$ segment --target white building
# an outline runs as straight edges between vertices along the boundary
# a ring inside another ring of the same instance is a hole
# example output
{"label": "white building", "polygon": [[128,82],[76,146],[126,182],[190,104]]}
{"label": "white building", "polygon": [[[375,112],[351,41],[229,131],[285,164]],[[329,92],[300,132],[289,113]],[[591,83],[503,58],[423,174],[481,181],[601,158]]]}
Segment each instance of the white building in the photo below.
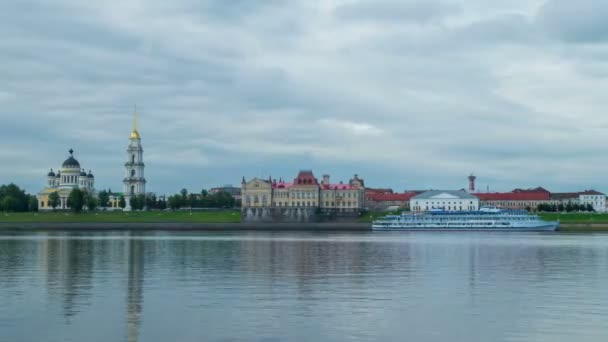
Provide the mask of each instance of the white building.
{"label": "white building", "polygon": [[479,198],[461,190],[456,191],[448,190],[430,190],[415,196],[410,199],[410,206],[412,211],[429,211],[435,209],[441,209],[447,211],[474,211],[479,209]]}
{"label": "white building", "polygon": [[591,204],[596,212],[606,212],[606,195],[600,192],[593,190],[588,190],[579,193],[579,202],[586,205]]}
{"label": "white building", "polygon": [[127,161],[125,164],[125,177],[123,181],[124,187],[124,196],[126,204],[125,210],[131,210],[130,203],[131,196],[142,195],[146,193],[145,189],[146,181],[144,173],[145,164],[143,162],[143,148],[141,142],[141,138],[137,130],[137,117],[135,111],[134,116],[134,125],[133,130],[130,136],[130,142],[127,151]]}

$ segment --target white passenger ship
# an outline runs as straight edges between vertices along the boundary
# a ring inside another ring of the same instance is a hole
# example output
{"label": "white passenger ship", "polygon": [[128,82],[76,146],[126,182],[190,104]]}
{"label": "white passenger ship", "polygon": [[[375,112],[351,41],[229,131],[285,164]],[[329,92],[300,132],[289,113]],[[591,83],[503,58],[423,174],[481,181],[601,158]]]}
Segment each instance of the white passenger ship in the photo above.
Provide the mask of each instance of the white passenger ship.
{"label": "white passenger ship", "polygon": [[372,223],[372,230],[403,230],[407,231],[442,230],[455,230],[460,231],[473,230],[496,231],[554,231],[559,227],[559,222],[551,221],[545,221],[537,215],[533,215],[524,210],[504,210],[494,207],[483,207],[478,211],[473,211],[451,212],[440,210],[435,210],[427,212],[410,212],[399,215],[388,215],[377,220]]}

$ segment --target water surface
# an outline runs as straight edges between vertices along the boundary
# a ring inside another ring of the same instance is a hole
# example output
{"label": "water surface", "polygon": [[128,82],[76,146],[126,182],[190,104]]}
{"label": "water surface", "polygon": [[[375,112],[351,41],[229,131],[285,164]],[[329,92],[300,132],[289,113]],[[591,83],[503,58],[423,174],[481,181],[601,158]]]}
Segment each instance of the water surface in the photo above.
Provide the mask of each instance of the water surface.
{"label": "water surface", "polygon": [[509,233],[219,233],[59,233],[0,233],[0,341],[300,341],[608,341],[608,235]]}

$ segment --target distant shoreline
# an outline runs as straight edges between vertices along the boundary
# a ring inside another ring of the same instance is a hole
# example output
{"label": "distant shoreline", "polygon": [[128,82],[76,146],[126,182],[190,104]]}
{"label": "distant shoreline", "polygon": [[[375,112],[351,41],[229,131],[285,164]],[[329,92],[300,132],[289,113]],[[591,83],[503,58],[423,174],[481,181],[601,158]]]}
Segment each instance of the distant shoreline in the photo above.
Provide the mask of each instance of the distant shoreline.
{"label": "distant shoreline", "polygon": [[[306,223],[226,223],[166,222],[132,222],[126,223],[108,222],[0,222],[0,231],[360,231],[371,231],[371,224],[366,222],[340,222]],[[598,223],[594,224],[560,224],[559,232],[608,232],[608,223]]]}

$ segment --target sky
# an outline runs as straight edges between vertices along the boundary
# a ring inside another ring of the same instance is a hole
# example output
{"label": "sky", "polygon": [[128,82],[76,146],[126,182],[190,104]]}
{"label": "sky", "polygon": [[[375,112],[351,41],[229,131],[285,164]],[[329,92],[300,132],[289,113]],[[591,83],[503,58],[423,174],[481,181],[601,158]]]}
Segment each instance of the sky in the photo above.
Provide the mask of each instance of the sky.
{"label": "sky", "polygon": [[608,129],[608,2],[597,0],[439,0],[277,0],[255,1],[241,0],[143,1],[22,0],[0,2],[0,184],[13,182],[34,193],[42,189],[49,168],[58,169],[72,147],[82,167],[95,173],[97,189],[121,190],[128,140],[135,103],[143,146],[148,191],[171,195],[183,188],[194,191],[226,184],[240,185],[242,176],[293,179],[300,169],[313,169],[318,179],[327,172],[334,181],[346,181],[357,173],[370,187],[390,187],[397,191],[416,189],[458,189],[466,187],[467,177],[473,171],[482,190],[499,191],[540,186],[556,192],[592,189],[608,192],[606,141]]}

